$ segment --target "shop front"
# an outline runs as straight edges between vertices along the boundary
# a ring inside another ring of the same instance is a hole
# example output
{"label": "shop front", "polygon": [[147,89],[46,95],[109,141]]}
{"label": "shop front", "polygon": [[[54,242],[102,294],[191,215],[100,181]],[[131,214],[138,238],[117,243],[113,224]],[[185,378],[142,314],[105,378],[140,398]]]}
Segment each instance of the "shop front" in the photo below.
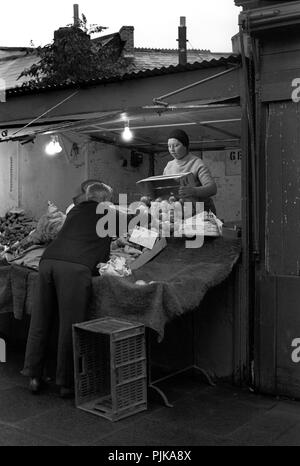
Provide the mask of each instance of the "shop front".
{"label": "shop front", "polygon": [[[247,253],[240,256],[241,249],[247,245],[247,231],[245,185],[241,182],[247,175],[241,160],[242,116],[245,111],[243,95],[243,79],[239,56],[232,57],[170,70],[146,72],[118,80],[87,84],[80,89],[50,89],[33,93],[25,88],[9,92],[5,108],[1,106],[1,163],[11,170],[2,188],[5,208],[20,207],[37,219],[44,213],[46,202],[51,201],[64,213],[81,182],[88,178],[99,179],[111,185],[117,193],[127,194],[129,203],[141,197],[138,181],[153,175],[160,175],[169,158],[167,147],[168,133],[175,128],[182,128],[189,134],[191,151],[204,160],[215,177],[218,188],[216,203],[218,217],[224,222],[233,238],[206,238],[202,249],[185,249],[183,240],[170,241],[161,253],[136,271],[128,278],[94,277],[94,303],[91,309],[91,318],[108,315],[139,320],[162,341],[153,348],[153,359],[164,365],[162,354],[170,356],[166,365],[173,361],[174,371],[185,366],[197,366],[202,368],[210,380],[225,379],[235,383],[249,382],[248,273]],[[14,265],[1,272],[10,278],[2,287],[8,293],[2,303],[1,311],[3,315],[9,311],[17,319],[30,315],[36,280],[37,272]],[[62,148],[61,153],[52,158],[45,155],[44,146],[55,135]],[[129,126],[133,134],[133,140],[126,142],[121,137],[125,126]],[[137,285],[136,281],[155,282],[145,288]],[[178,337],[186,346],[185,351],[178,351]],[[16,300],[15,291],[20,290]],[[241,229],[242,237],[237,237]]]}

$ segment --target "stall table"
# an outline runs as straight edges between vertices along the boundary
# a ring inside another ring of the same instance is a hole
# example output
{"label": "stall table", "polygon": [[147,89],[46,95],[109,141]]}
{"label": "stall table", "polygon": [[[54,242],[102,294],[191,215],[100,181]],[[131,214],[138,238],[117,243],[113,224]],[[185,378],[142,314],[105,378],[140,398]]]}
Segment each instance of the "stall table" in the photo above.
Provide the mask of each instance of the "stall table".
{"label": "stall table", "polygon": [[[157,333],[159,343],[163,340],[166,324],[177,317],[194,310],[201,311],[200,303],[207,291],[223,282],[230,274],[240,255],[241,247],[239,240],[230,240],[219,238],[205,238],[204,245],[200,248],[186,248],[183,239],[170,239],[166,248],[156,257],[126,278],[111,276],[93,277],[93,295],[91,305],[88,312],[87,320],[108,316],[120,318],[142,323]],[[38,274],[35,270],[25,267],[2,263],[0,267],[0,313],[12,312],[16,319],[22,319],[25,314],[30,314],[36,290]],[[143,280],[147,284],[141,285],[136,284],[136,280]],[[66,287],[69,280],[66,276]]]}

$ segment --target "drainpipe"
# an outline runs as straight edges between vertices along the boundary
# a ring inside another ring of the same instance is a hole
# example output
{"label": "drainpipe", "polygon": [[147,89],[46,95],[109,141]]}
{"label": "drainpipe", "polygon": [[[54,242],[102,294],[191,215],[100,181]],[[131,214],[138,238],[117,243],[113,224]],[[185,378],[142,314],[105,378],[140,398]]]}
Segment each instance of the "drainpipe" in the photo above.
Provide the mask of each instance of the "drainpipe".
{"label": "drainpipe", "polygon": [[257,158],[256,149],[257,149],[254,119],[253,109],[251,99],[249,88],[249,83],[244,43],[243,34],[245,25],[240,15],[239,20],[239,28],[242,63],[242,68],[245,88],[246,106],[248,121],[250,144],[250,158],[251,180],[251,191],[252,199],[251,197],[252,216],[251,220],[252,224],[252,258],[255,260],[259,260],[259,241],[258,222],[259,222],[258,213],[257,178],[256,160]]}
{"label": "drainpipe", "polygon": [[179,63],[181,65],[186,65],[187,61],[187,52],[186,41],[187,43],[186,36],[186,17],[180,17],[180,25],[178,28],[178,43]]}

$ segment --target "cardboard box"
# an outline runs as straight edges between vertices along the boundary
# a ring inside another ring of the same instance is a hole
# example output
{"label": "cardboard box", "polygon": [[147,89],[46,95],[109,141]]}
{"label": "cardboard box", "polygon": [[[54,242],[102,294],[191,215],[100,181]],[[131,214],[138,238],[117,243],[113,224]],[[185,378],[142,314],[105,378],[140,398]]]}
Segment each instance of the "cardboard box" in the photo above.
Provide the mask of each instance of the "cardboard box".
{"label": "cardboard box", "polygon": [[149,196],[153,200],[159,197],[163,199],[168,199],[172,195],[179,197],[178,191],[180,186],[195,186],[194,175],[190,172],[185,173],[170,175],[164,175],[149,177],[145,179],[140,180],[137,182],[143,194]]}
{"label": "cardboard box", "polygon": [[130,269],[133,271],[138,269],[154,258],[157,255],[167,246],[167,242],[165,237],[158,239],[151,250],[144,251],[141,255],[130,264]]}

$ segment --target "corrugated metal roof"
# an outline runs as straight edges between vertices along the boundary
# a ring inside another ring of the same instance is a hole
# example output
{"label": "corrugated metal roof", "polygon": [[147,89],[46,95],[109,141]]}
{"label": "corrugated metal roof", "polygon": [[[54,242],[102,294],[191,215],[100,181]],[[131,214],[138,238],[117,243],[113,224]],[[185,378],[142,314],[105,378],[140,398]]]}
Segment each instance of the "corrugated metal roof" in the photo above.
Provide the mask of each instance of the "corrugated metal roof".
{"label": "corrugated metal roof", "polygon": [[22,52],[26,52],[29,53],[35,50],[33,47],[8,47],[0,46],[0,59],[7,57],[11,58],[10,57],[15,54],[18,55],[22,53]]}
{"label": "corrugated metal roof", "polygon": [[[134,64],[138,70],[143,71],[162,67],[177,66],[178,64],[178,50],[174,49],[157,49],[135,48],[134,51]],[[213,59],[226,58],[232,54],[228,53],[212,53],[208,50],[202,50],[192,49],[187,51],[187,63],[191,64],[197,62],[209,61]]]}
{"label": "corrugated metal roof", "polygon": [[23,70],[30,67],[34,64],[38,62],[38,58],[35,49],[29,48],[19,47],[21,48],[13,47],[12,48],[6,47],[0,47],[0,77],[5,80],[6,89],[10,89],[15,88],[21,85],[29,79],[25,77],[18,79]]}
{"label": "corrugated metal roof", "polygon": [[226,53],[212,53],[208,50],[199,50],[193,49],[187,51],[187,66],[178,65],[178,50],[174,49],[161,49],[139,48],[134,48],[134,56],[127,72],[122,75],[115,75],[108,78],[95,78],[90,80],[62,83],[56,85],[38,86],[34,88],[24,85],[28,79],[24,77],[17,79],[22,71],[37,62],[38,58],[34,49],[24,48],[14,48],[0,47],[0,75],[6,80],[6,85],[7,95],[28,94],[56,89],[80,87],[122,80],[133,79],[163,74],[192,70],[210,66],[217,66],[222,64],[239,62],[239,57],[235,55]]}
{"label": "corrugated metal roof", "polygon": [[6,95],[31,94],[38,92],[47,92],[52,90],[89,87],[94,85],[105,84],[127,80],[147,78],[147,77],[156,76],[200,69],[216,67],[222,65],[229,66],[240,63],[240,56],[232,55],[226,58],[216,59],[209,61],[204,61],[200,63],[196,62],[192,64],[172,66],[152,69],[154,70],[135,71],[121,75],[110,76],[109,78],[96,78],[89,80],[63,83],[55,85],[40,86],[35,88],[24,86],[9,90]]}

